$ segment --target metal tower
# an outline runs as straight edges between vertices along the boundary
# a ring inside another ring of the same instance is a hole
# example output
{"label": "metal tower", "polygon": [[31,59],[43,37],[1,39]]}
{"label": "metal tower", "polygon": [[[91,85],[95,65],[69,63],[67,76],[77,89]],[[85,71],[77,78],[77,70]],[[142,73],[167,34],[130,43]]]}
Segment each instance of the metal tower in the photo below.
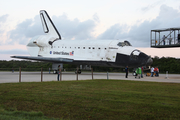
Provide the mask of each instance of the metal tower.
{"label": "metal tower", "polygon": [[151,43],[151,47],[156,48],[163,48],[176,47],[180,47],[180,28],[169,28],[165,29],[161,29],[151,30],[151,37],[150,35]]}

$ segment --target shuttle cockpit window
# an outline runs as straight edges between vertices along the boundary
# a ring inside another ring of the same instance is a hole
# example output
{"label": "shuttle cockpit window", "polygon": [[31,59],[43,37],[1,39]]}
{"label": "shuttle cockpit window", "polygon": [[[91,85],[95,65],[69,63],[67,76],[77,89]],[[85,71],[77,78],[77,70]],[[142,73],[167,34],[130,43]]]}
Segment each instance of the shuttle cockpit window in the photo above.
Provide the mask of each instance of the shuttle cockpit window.
{"label": "shuttle cockpit window", "polygon": [[132,52],[130,56],[131,59],[136,60],[137,60],[139,55],[141,52],[139,50],[136,50],[132,51]]}
{"label": "shuttle cockpit window", "polygon": [[126,46],[132,46],[129,41],[125,41],[123,42],[119,42],[117,45],[121,47]]}
{"label": "shuttle cockpit window", "polygon": [[124,41],[125,45],[128,46],[132,46],[129,41]]}

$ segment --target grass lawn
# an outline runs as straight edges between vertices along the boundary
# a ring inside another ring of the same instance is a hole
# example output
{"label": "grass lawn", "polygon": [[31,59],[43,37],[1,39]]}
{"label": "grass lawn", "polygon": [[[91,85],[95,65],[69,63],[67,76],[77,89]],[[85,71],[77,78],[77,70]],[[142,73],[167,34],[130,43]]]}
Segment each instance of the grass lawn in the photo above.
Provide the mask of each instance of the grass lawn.
{"label": "grass lawn", "polygon": [[85,119],[110,119],[108,120],[130,119],[180,119],[180,84],[174,83],[168,83],[146,82],[134,81],[112,80],[86,80],[84,81],[70,81],[52,82],[48,82],[14,83],[10,83],[0,84],[0,120],[13,119],[25,120],[26,119],[37,119],[41,120],[56,119],[78,119],[76,120]]}

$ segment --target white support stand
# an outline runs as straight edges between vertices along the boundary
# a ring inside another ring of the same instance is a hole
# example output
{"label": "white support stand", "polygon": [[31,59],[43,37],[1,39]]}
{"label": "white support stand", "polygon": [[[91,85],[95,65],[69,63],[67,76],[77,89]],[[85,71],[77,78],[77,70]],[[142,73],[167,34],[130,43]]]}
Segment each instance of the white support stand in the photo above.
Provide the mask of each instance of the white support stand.
{"label": "white support stand", "polygon": [[166,75],[165,79],[168,79],[168,71],[166,71]]}
{"label": "white support stand", "polygon": [[107,72],[107,79],[109,79],[108,70]]}

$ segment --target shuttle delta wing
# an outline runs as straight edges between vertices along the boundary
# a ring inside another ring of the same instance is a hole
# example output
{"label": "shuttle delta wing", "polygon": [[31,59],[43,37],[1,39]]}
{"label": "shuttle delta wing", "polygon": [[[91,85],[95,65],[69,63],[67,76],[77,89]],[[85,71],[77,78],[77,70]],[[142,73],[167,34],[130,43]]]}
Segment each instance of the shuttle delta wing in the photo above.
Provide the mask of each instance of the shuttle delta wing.
{"label": "shuttle delta wing", "polygon": [[26,56],[11,56],[11,58],[18,58],[23,59],[34,60],[41,61],[54,62],[68,63],[74,62],[73,61],[73,59],[61,58],[56,58],[44,57],[40,57]]}

